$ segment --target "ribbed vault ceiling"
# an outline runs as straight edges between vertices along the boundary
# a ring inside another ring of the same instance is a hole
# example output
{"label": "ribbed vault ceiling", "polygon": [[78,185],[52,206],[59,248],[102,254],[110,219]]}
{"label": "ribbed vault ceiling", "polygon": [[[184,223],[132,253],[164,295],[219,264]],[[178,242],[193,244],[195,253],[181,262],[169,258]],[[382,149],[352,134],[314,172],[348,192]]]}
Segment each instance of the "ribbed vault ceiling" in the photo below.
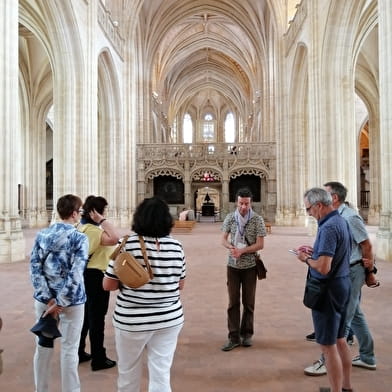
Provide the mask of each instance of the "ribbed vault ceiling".
{"label": "ribbed vault ceiling", "polygon": [[[234,107],[245,115],[253,99],[260,94],[265,71],[268,63],[268,54],[273,36],[272,32],[277,29],[276,14],[282,0],[240,0],[199,1],[189,0],[145,0],[141,5],[138,30],[142,38],[146,67],[151,77],[151,87],[167,104],[169,114],[191,105],[200,106],[200,103],[208,101],[217,107],[227,106]],[[274,4],[275,9],[270,9],[270,3]]]}

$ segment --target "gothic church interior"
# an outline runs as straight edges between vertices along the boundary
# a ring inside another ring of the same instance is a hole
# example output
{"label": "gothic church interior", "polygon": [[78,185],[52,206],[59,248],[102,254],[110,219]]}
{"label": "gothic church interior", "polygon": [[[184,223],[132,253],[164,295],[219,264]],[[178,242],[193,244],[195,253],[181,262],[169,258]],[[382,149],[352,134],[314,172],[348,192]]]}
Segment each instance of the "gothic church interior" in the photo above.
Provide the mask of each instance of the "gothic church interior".
{"label": "gothic church interior", "polygon": [[[109,216],[120,227],[129,227],[135,206],[145,197],[160,194],[167,199],[174,216],[185,208],[222,218],[233,208],[235,191],[241,186],[250,186],[255,194],[254,209],[276,226],[312,226],[303,205],[303,191],[333,180],[344,182],[349,191],[348,199],[370,225],[377,226],[377,256],[388,261],[392,255],[392,184],[390,176],[392,161],[392,80],[391,67],[392,27],[389,22],[392,8],[389,0],[103,0],[7,0],[0,3],[0,15],[3,34],[0,39],[2,146],[1,163],[0,262],[24,260],[23,228],[41,228],[56,218],[52,205],[64,193],[104,195],[110,203]],[[212,208],[203,208],[207,195]]]}

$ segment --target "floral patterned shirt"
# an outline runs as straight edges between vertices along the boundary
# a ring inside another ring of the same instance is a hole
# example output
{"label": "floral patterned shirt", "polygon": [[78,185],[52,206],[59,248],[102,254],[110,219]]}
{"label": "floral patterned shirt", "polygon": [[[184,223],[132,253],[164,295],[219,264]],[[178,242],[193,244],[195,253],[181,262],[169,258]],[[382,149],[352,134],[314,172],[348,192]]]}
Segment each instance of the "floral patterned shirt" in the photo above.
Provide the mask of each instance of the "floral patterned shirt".
{"label": "floral patterned shirt", "polygon": [[[254,214],[249,220],[245,226],[245,230],[244,235],[246,239],[248,244],[254,244],[259,236],[266,237],[266,231],[264,221],[260,215]],[[256,253],[244,253],[238,260],[234,258],[229,254],[228,259],[228,266],[235,268],[242,269],[252,268],[256,265],[255,261],[255,257]],[[237,225],[235,220],[235,216],[234,212],[228,214],[224,220],[222,227],[222,231],[230,234],[232,243],[235,236],[237,229]]]}
{"label": "floral patterned shirt", "polygon": [[70,224],[64,223],[55,223],[48,228],[43,230],[38,233],[31,253],[30,264],[30,275],[34,290],[34,297],[38,302],[47,303],[50,299],[55,298],[58,305],[64,307],[81,304],[85,303],[86,299],[83,274],[87,263],[89,246],[88,239],[86,235],[77,231],[75,227]]}

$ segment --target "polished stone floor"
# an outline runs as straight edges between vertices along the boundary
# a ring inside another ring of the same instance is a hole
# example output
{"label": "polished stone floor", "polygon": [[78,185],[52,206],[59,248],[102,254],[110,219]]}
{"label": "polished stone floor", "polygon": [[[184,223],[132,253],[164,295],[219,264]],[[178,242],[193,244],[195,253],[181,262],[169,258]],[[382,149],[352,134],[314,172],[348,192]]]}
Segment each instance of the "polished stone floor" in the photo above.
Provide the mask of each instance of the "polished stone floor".
{"label": "polished stone floor", "polygon": [[[172,234],[183,243],[187,257],[187,281],[182,296],[186,320],[179,342],[172,370],[172,392],[318,392],[320,386],[328,386],[327,377],[308,377],[303,374],[303,368],[319,357],[319,350],[316,344],[305,340],[305,335],[312,331],[310,312],[301,304],[306,268],[286,251],[292,247],[304,244],[312,244],[313,239],[304,228],[272,227],[272,232],[265,240],[264,260],[268,269],[267,279],[258,285],[255,319],[254,345],[250,348],[237,348],[230,352],[221,352],[220,347],[226,339],[226,307],[225,266],[226,250],[220,246],[220,223],[199,222],[190,234]],[[0,313],[4,323],[0,336],[0,348],[4,348],[4,371],[0,378],[0,392],[33,392],[32,358],[34,349],[34,336],[29,330],[34,323],[32,291],[28,273],[28,261],[24,262],[0,265]],[[363,308],[374,336],[378,363],[376,372],[353,367],[353,384],[356,392],[388,392],[392,390],[392,314],[391,310],[392,288],[392,263],[380,260],[378,264],[381,286],[375,289],[363,288]],[[80,375],[83,392],[116,392],[116,368],[92,373],[88,363],[80,365]],[[111,293],[111,309],[107,317],[106,345],[109,357],[116,359],[111,313],[116,293]],[[53,366],[52,392],[59,392],[59,362],[57,354]],[[35,231],[26,229],[26,255],[29,254]],[[376,228],[369,227],[372,240],[376,240]],[[353,356],[357,354],[358,344],[351,347]],[[147,392],[145,374],[142,392]]]}

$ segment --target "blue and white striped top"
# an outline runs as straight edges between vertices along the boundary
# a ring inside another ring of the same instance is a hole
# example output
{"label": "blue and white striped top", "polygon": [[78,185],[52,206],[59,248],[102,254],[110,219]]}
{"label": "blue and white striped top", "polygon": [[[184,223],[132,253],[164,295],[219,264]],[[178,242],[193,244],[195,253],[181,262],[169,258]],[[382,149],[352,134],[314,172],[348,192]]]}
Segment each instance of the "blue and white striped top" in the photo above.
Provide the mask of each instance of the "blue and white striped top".
{"label": "blue and white striped top", "polygon": [[[154,276],[150,282],[137,289],[133,289],[120,284],[120,287],[113,316],[113,326],[119,329],[132,332],[157,330],[182,324],[184,320],[182,305],[180,299],[179,280],[185,279],[186,273],[185,257],[181,243],[170,236],[160,238],[144,237],[147,254]],[[142,252],[137,234],[132,234],[128,239],[125,246],[126,251],[132,254],[140,263],[144,264]],[[118,279],[113,270],[113,262],[111,260],[105,274],[107,278]]]}

